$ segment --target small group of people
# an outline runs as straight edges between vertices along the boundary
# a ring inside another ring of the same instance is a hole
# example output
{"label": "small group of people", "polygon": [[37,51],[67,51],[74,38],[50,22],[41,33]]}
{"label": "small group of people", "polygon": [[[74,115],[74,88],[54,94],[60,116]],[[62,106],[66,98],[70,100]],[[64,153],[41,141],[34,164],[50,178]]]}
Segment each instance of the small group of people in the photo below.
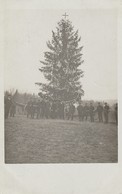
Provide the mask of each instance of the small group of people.
{"label": "small group of people", "polygon": [[[99,102],[96,108],[93,105],[93,103],[90,103],[89,107],[87,103],[86,102],[85,106],[81,105],[81,104],[80,102],[78,107],[77,107],[79,119],[81,121],[86,120],[87,122],[88,116],[90,117],[90,121],[93,122],[94,122],[94,117],[96,112],[98,114],[98,118],[99,122],[103,122],[103,117],[104,115],[104,119],[105,123],[108,123],[108,118],[110,117],[108,117],[110,109],[109,105],[106,102],[103,107],[100,102]],[[117,107],[117,104],[116,105]],[[117,115],[117,112],[116,113]]]}
{"label": "small group of people", "polygon": [[59,101],[48,102],[50,101],[46,99],[38,100],[34,99],[36,100],[30,100],[27,104],[25,108],[25,109],[27,113],[27,118],[29,118],[29,117],[33,119],[36,117],[37,119],[42,118],[46,118],[46,119],[50,118],[54,119],[58,118],[59,119],[64,119],[64,103]]}

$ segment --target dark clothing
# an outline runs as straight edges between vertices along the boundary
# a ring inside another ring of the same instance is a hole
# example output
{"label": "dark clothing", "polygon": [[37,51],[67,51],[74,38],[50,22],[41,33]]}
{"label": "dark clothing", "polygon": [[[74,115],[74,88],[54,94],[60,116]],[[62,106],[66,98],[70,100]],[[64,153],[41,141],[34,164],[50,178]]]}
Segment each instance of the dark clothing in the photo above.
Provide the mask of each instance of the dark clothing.
{"label": "dark clothing", "polygon": [[15,116],[16,110],[16,103],[14,102],[11,103],[10,112],[10,116],[13,117]]}
{"label": "dark clothing", "polygon": [[68,120],[69,111],[69,107],[66,106],[64,112],[65,112],[65,116]]}
{"label": "dark clothing", "polygon": [[57,105],[57,110],[58,118],[60,119],[64,119],[64,103],[63,102],[59,102]]}
{"label": "dark clothing", "polygon": [[103,106],[102,105],[98,105],[97,108],[97,110],[99,122],[103,122]]}
{"label": "dark clothing", "polygon": [[48,119],[50,115],[50,105],[49,101],[46,101],[45,104],[45,115],[44,116]]}
{"label": "dark clothing", "polygon": [[83,121],[83,113],[84,109],[82,105],[79,105],[77,108],[78,113],[79,121]]}
{"label": "dark clothing", "polygon": [[6,97],[5,97],[4,101],[4,105],[5,115],[5,119],[7,119],[9,115],[10,111],[10,109],[12,102],[10,98]]}
{"label": "dark clothing", "polygon": [[40,101],[36,103],[37,107],[36,106],[36,111],[37,115],[36,118],[39,119],[41,115],[41,102]]}
{"label": "dark clothing", "polygon": [[89,113],[91,122],[94,122],[94,107],[91,105],[89,108]]}
{"label": "dark clothing", "polygon": [[54,120],[57,116],[57,104],[54,102],[53,101],[51,108],[51,116]]}
{"label": "dark clothing", "polygon": [[33,120],[36,112],[36,108],[37,108],[36,102],[32,102],[30,106],[31,113],[31,117]]}
{"label": "dark clothing", "polygon": [[70,119],[73,120],[75,111],[75,106],[73,105],[72,105],[69,107],[68,120]]}
{"label": "dark clothing", "polygon": [[31,115],[31,103],[33,102],[29,101],[26,106],[25,109],[27,113],[27,117],[28,119],[29,115]]}
{"label": "dark clothing", "polygon": [[60,120],[61,114],[61,109],[60,111],[61,107],[61,102],[57,102],[56,104],[57,108],[56,113],[57,111],[57,118],[59,118]]}
{"label": "dark clothing", "polygon": [[42,100],[41,103],[41,118],[44,118],[45,116],[45,112],[46,104],[44,100]]}
{"label": "dark clothing", "polygon": [[104,109],[104,113],[105,123],[108,123],[108,118],[109,110],[109,106],[107,105],[105,105],[103,111]]}
{"label": "dark clothing", "polygon": [[115,116],[116,124],[118,124],[118,106],[116,104],[115,109]]}
{"label": "dark clothing", "polygon": [[64,119],[64,103],[61,103],[60,112],[60,118],[63,119]]}
{"label": "dark clothing", "polygon": [[87,122],[89,111],[89,107],[85,105],[84,108],[84,112],[83,116]]}

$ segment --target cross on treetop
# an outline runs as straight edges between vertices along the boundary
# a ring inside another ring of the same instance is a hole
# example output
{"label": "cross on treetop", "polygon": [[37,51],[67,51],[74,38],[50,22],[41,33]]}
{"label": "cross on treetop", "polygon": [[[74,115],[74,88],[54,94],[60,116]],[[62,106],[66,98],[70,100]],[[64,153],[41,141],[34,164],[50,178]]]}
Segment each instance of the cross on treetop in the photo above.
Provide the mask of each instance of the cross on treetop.
{"label": "cross on treetop", "polygon": [[65,13],[63,16],[62,14],[63,18],[64,16],[66,20],[66,16],[67,17],[69,16]]}

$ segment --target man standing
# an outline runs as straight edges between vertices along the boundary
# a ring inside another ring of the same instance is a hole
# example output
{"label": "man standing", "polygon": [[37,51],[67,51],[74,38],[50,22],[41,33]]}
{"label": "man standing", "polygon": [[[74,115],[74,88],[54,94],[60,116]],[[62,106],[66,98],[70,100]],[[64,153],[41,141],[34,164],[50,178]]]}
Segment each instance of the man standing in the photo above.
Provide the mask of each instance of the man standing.
{"label": "man standing", "polygon": [[73,103],[70,103],[69,109],[68,120],[70,119],[73,120],[75,111],[75,105],[74,107]]}
{"label": "man standing", "polygon": [[85,103],[84,110],[84,116],[86,121],[87,121],[89,112],[89,108],[87,104],[88,103]]}
{"label": "man standing", "polygon": [[108,123],[108,119],[109,109],[110,109],[107,103],[105,103],[104,107],[103,111],[104,109],[104,113],[105,123]]}
{"label": "man standing", "polygon": [[81,102],[79,102],[79,106],[77,108],[78,113],[79,121],[83,121],[83,105],[82,107]]}
{"label": "man standing", "polygon": [[40,117],[41,104],[40,98],[37,102],[37,108],[36,112],[37,110],[37,114],[36,118],[39,119]]}
{"label": "man standing", "polygon": [[41,104],[41,118],[44,118],[45,116],[45,112],[46,104],[44,99],[42,99]]}
{"label": "man standing", "polygon": [[57,109],[57,114],[59,119],[64,119],[64,115],[63,114],[64,110],[62,109],[64,109],[63,102],[59,101],[58,100]]}
{"label": "man standing", "polygon": [[90,118],[91,122],[94,122],[94,105],[93,107],[92,103],[90,103],[89,110]]}
{"label": "man standing", "polygon": [[31,116],[31,103],[32,103],[31,99],[30,99],[27,104],[25,108],[25,109],[27,113],[27,117],[28,119],[30,114]]}
{"label": "man standing", "polygon": [[97,110],[99,122],[103,122],[103,107],[100,103],[99,101],[97,108]]}
{"label": "man standing", "polygon": [[45,102],[45,116],[47,120],[50,116],[50,103],[48,99],[46,99]]}
{"label": "man standing", "polygon": [[33,98],[31,105],[31,117],[33,120],[36,112],[37,105],[35,104],[37,103],[35,98],[34,100]]}
{"label": "man standing", "polygon": [[66,119],[68,119],[69,115],[69,106],[66,104],[64,108],[65,116]]}
{"label": "man standing", "polygon": [[118,104],[116,102],[115,107],[115,114],[116,124],[118,124]]}
{"label": "man standing", "polygon": [[56,104],[57,104],[57,118],[60,119],[61,119],[61,103],[59,99]]}
{"label": "man standing", "polygon": [[10,110],[11,104],[12,104],[11,95],[7,95],[9,96],[5,96],[4,103],[5,119],[7,119],[8,118]]}
{"label": "man standing", "polygon": [[64,116],[64,104],[65,103],[61,102],[61,110],[60,111],[61,115],[61,119],[65,120],[63,119],[65,119]]}
{"label": "man standing", "polygon": [[53,100],[51,108],[51,115],[54,120],[57,116],[56,114],[57,112],[57,104],[55,100]]}
{"label": "man standing", "polygon": [[10,117],[14,117],[16,112],[16,104],[13,100],[11,103],[10,112]]}

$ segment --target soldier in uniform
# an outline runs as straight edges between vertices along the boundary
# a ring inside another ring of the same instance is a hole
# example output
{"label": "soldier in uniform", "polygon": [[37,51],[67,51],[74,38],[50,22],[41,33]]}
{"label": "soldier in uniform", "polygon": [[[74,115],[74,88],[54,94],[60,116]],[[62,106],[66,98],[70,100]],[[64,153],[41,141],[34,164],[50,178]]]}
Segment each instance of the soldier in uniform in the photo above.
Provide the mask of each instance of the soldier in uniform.
{"label": "soldier in uniform", "polygon": [[39,119],[41,115],[40,116],[41,112],[40,113],[41,109],[41,102],[42,101],[38,100],[36,106],[37,104],[36,110],[37,114],[36,118]]}
{"label": "soldier in uniform", "polygon": [[64,103],[62,102],[60,102],[59,107],[59,118],[64,120]]}
{"label": "soldier in uniform", "polygon": [[37,100],[33,99],[30,106],[31,114],[31,119],[35,119],[34,118],[36,112],[36,110],[37,104],[36,106],[36,101]]}
{"label": "soldier in uniform", "polygon": [[87,104],[88,103],[85,103],[84,110],[84,115],[86,122],[88,118],[89,108]]}
{"label": "soldier in uniform", "polygon": [[78,113],[79,121],[83,121],[83,105],[82,107],[81,102],[79,102],[79,104],[77,108]]}
{"label": "soldier in uniform", "polygon": [[51,110],[51,114],[53,119],[54,119],[58,116],[56,114],[57,112],[57,104],[54,100],[52,103]]}
{"label": "soldier in uniform", "polygon": [[41,118],[43,119],[45,116],[45,112],[46,104],[44,98],[43,98],[41,102]]}
{"label": "soldier in uniform", "polygon": [[109,109],[110,109],[107,103],[106,102],[103,109],[104,113],[105,123],[108,123],[108,119]]}
{"label": "soldier in uniform", "polygon": [[97,110],[99,122],[103,122],[103,107],[100,103],[99,101],[97,108]]}
{"label": "soldier in uniform", "polygon": [[115,107],[115,114],[116,124],[118,124],[118,104],[116,102]]}
{"label": "soldier in uniform", "polygon": [[56,109],[56,115],[59,120],[61,117],[61,104],[60,100],[57,100],[56,105],[57,109],[56,107],[57,111]]}
{"label": "soldier in uniform", "polygon": [[13,100],[11,103],[10,112],[10,117],[14,117],[16,112],[16,104]]}
{"label": "soldier in uniform", "polygon": [[69,119],[73,120],[75,111],[75,105],[74,107],[73,103],[70,103],[68,117],[68,121]]}
{"label": "soldier in uniform", "polygon": [[59,119],[64,119],[64,103],[60,101],[58,101],[57,104],[57,115]]}
{"label": "soldier in uniform", "polygon": [[90,103],[89,110],[90,118],[91,122],[94,122],[94,107],[92,103]]}
{"label": "soldier in uniform", "polygon": [[48,99],[46,99],[45,102],[45,117],[48,119],[50,116],[50,103]]}
{"label": "soldier in uniform", "polygon": [[65,103],[61,102],[60,113],[60,118],[64,120],[64,104]]}
{"label": "soldier in uniform", "polygon": [[25,109],[27,113],[27,117],[28,119],[30,114],[31,116],[31,106],[32,100],[28,101],[28,102],[25,108]]}
{"label": "soldier in uniform", "polygon": [[68,119],[69,110],[69,106],[67,104],[64,109],[66,119],[67,118]]}
{"label": "soldier in uniform", "polygon": [[10,111],[11,103],[12,105],[11,95],[7,95],[9,96],[5,96],[4,101],[4,105],[5,115],[5,119],[7,119],[9,115]]}

